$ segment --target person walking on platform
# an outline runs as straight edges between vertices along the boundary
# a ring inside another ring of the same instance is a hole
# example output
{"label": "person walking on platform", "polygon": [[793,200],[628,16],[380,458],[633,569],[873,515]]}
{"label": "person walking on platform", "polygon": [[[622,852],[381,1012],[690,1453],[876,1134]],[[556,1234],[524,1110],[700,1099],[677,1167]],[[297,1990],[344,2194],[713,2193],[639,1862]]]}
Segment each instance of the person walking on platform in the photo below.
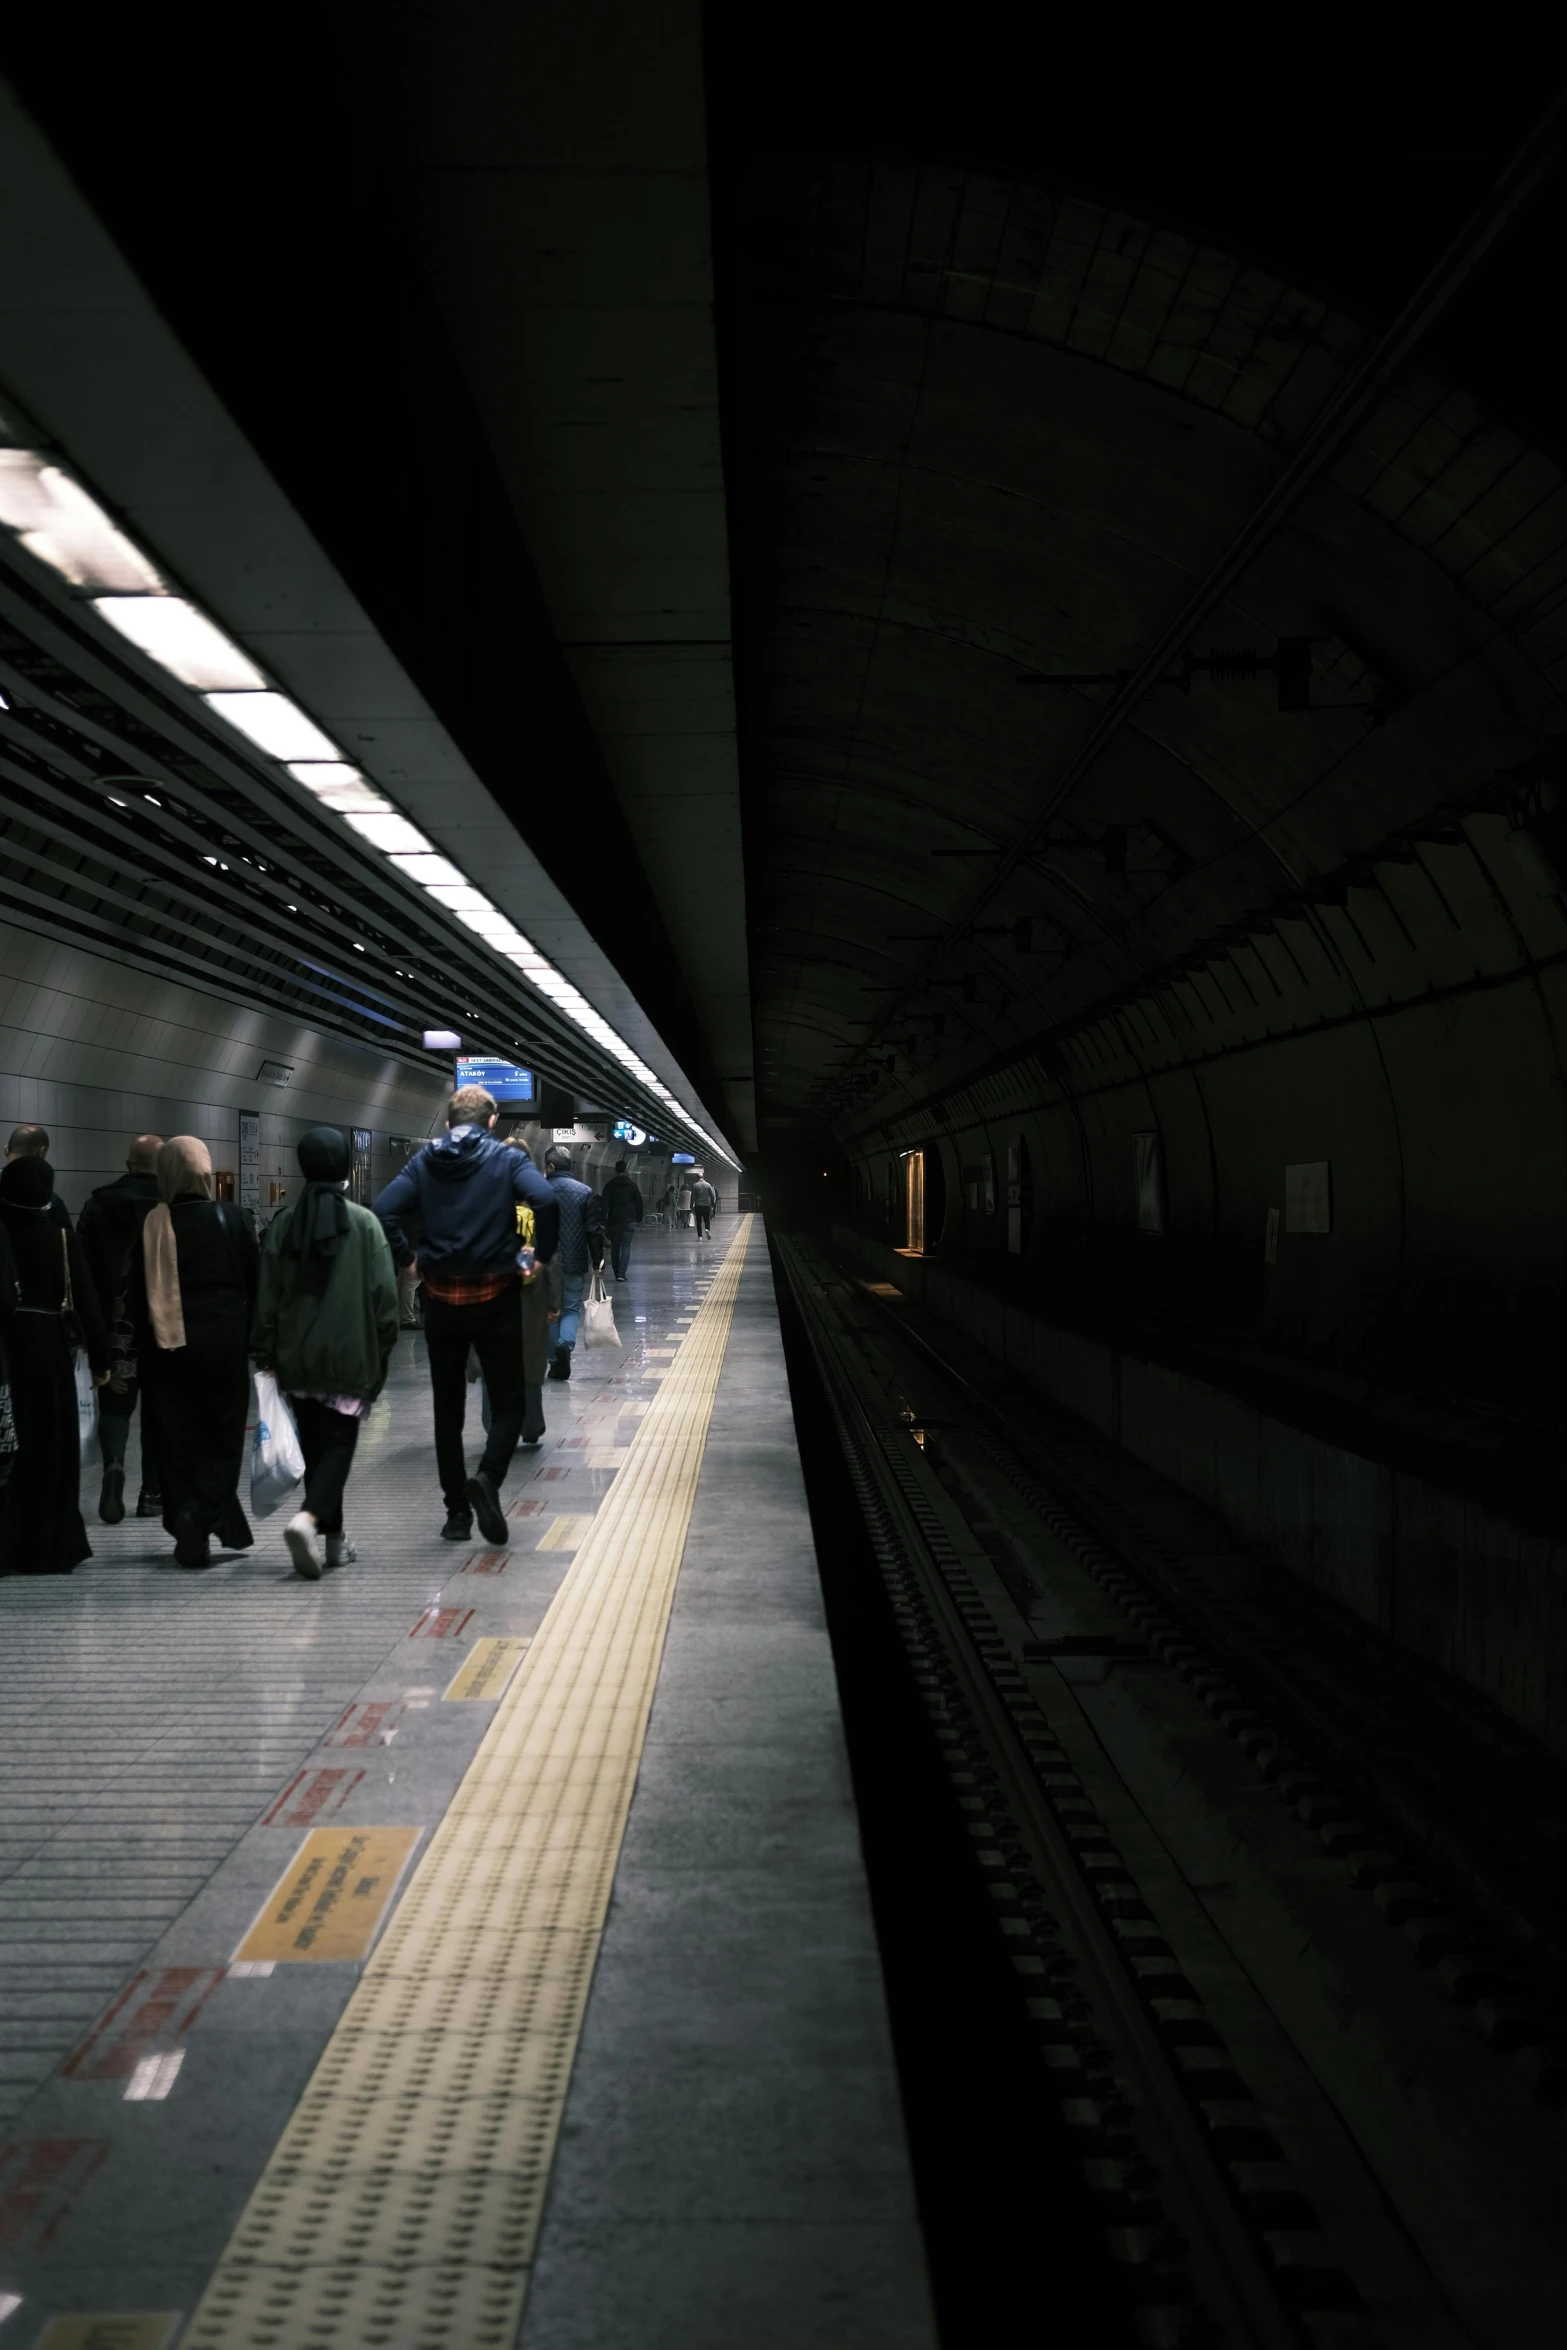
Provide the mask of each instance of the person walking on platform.
{"label": "person walking on platform", "polygon": [[158,1471],[163,1526],[174,1537],[176,1562],[192,1569],[207,1564],[212,1536],[223,1550],[250,1548],[254,1537],[239,1498],[251,1394],[249,1343],[257,1289],[258,1250],[250,1220],[238,1207],[214,1200],[211,1156],[200,1138],[181,1135],[163,1143],[154,1162],[159,1200],[146,1217],[131,1264],[130,1303],[143,1401],[143,1448],[151,1447]]}
{"label": "person walking on platform", "polygon": [[690,1229],[692,1202],[692,1187],[689,1177],[682,1176],[676,1202],[678,1223],[681,1229]]}
{"label": "person walking on platform", "polygon": [[559,1257],[562,1279],[562,1306],[548,1377],[557,1381],[570,1379],[572,1350],[578,1333],[585,1285],[590,1272],[600,1269],[605,1251],[601,1202],[590,1186],[572,1176],[569,1150],[554,1147],[546,1152],[545,1166],[550,1188],[559,1205]]}
{"label": "person walking on platform", "polygon": [[74,1356],[84,1346],[96,1387],[109,1375],[109,1340],[79,1236],[53,1216],[54,1171],[42,1155],[28,1154],[9,1158],[0,1174],[0,1216],[14,1261],[15,1301],[7,1332],[16,1457],[5,1493],[5,1562],[14,1573],[66,1573],[92,1555],[80,1509],[80,1429]]}
{"label": "person walking on platform", "polygon": [[[31,1158],[47,1160],[50,1144],[49,1134],[42,1126],[25,1122],[14,1129],[6,1145],[5,1163]],[[70,1214],[56,1192],[52,1192],[49,1204],[49,1217],[59,1228],[72,1229]]]}
{"label": "person walking on platform", "polygon": [[[128,1149],[125,1174],[93,1191],[80,1212],[78,1231],[110,1340],[110,1378],[100,1394],[99,1437],[103,1474],[99,1503],[99,1518],[110,1525],[123,1521],[125,1469],[130,1426],[138,1395],[135,1341],[129,1314],[129,1286],[132,1257],[145,1219],[159,1198],[154,1164],[163,1138],[148,1134],[136,1137]],[[162,1514],[155,1464],[144,1443],[137,1518],[153,1518]]]}
{"label": "person walking on platform", "polygon": [[318,1581],[324,1568],[350,1563],[357,1555],[343,1533],[343,1502],[361,1423],[384,1384],[399,1325],[398,1282],[386,1233],[374,1213],[343,1196],[351,1165],[350,1145],[340,1128],[320,1125],[302,1136],[296,1149],[305,1184],[302,1196],[272,1219],[263,1248],[253,1343],[258,1368],[271,1372],[290,1399],[305,1460],[304,1504],[283,1531],[296,1574]]}
{"label": "person walking on platform", "polygon": [[[399,1267],[414,1256],[397,1218],[415,1209],[423,1222],[418,1261],[425,1292],[425,1327],[434,1411],[437,1461],[446,1507],[445,1540],[468,1541],[476,1518],[487,1542],[502,1547],[510,1537],[498,1495],[522,1432],[525,1404],[516,1207],[523,1202],[535,1211],[537,1250],[546,1258],[556,1252],[558,1217],[554,1193],[523,1147],[509,1148],[494,1138],[497,1104],[485,1089],[473,1085],[455,1091],[447,1107],[447,1132],[411,1158],[373,1202]],[[466,1362],[473,1346],[492,1400],[492,1423],[477,1472],[467,1475],[462,1437],[466,1405]]]}
{"label": "person walking on platform", "polygon": [[691,1205],[698,1237],[705,1240],[711,1238],[711,1221],[718,1204],[715,1187],[706,1179],[704,1170],[697,1169],[691,1189]]}
{"label": "person walking on platform", "polygon": [[601,1195],[601,1207],[615,1279],[622,1282],[627,1278],[630,1252],[635,1229],[643,1218],[643,1203],[640,1188],[627,1172],[627,1161],[623,1158],[616,1162],[615,1173]]}

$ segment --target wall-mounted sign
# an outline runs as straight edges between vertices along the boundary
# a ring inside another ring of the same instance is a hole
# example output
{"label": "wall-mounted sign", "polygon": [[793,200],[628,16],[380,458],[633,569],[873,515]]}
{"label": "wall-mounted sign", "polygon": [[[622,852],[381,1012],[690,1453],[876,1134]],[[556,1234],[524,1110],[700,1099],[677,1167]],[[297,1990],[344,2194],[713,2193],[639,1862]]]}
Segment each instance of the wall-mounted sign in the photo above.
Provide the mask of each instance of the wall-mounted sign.
{"label": "wall-mounted sign", "polygon": [[425,1049],[435,1051],[460,1053],[462,1040],[458,1033],[442,1029],[425,1029],[422,1038]]}
{"label": "wall-mounted sign", "polygon": [[499,1060],[474,1057],[458,1057],[456,1064],[456,1084],[458,1088],[477,1085],[488,1091],[498,1104],[532,1104],[536,1098],[536,1080],[534,1072]]}
{"label": "wall-mounted sign", "polygon": [[629,1120],[621,1119],[613,1123],[613,1138],[629,1145],[634,1148],[640,1148],[648,1139],[646,1132]]}
{"label": "wall-mounted sign", "polygon": [[694,1154],[682,1152],[671,1152],[671,1165],[691,1166],[695,1164]]}
{"label": "wall-mounted sign", "polygon": [[279,1087],[285,1087],[290,1084],[294,1072],[293,1065],[278,1060],[266,1059],[261,1062],[257,1080]]}
{"label": "wall-mounted sign", "polygon": [[1329,1234],[1332,1229],[1331,1169],[1329,1161],[1286,1165],[1284,1227],[1287,1233]]}
{"label": "wall-mounted sign", "polygon": [[261,1118],[259,1114],[241,1112],[239,1116],[239,1203],[254,1210],[260,1207]]}
{"label": "wall-mounted sign", "polygon": [[556,1126],[550,1130],[551,1139],[555,1142],[571,1146],[586,1146],[607,1140],[607,1127],[603,1125],[592,1125],[579,1122],[569,1127]]}

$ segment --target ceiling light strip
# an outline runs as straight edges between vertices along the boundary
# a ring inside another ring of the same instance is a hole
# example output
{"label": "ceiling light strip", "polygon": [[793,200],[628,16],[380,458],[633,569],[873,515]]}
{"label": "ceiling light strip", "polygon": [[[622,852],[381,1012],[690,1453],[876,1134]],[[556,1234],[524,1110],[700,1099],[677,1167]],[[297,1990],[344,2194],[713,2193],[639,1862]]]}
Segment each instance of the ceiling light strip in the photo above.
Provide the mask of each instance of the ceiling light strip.
{"label": "ceiling light strip", "polygon": [[340,748],[286,695],[268,686],[260,670],[196,605],[171,593],[148,558],[122,533],[74,478],[48,459],[26,448],[0,446],[0,519],[32,554],[85,593],[100,616],[266,756],[277,761],[392,864],[440,903],[651,1093],[680,1125],[733,1167],[739,1164],[721,1142],[707,1132],[585,996],[342,754]]}

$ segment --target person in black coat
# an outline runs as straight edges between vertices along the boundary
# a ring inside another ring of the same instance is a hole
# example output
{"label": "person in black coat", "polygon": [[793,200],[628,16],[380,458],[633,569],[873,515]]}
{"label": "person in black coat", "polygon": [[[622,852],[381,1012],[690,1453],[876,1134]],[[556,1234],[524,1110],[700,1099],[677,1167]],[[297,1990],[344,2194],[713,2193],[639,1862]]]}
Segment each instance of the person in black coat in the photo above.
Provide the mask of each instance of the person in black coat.
{"label": "person in black coat", "polygon": [[628,1278],[630,1248],[635,1229],[643,1219],[643,1202],[640,1188],[627,1171],[627,1160],[617,1160],[614,1174],[601,1195],[601,1205],[616,1282]]}
{"label": "person in black coat", "polygon": [[[130,1263],[146,1217],[159,1200],[155,1168],[162,1137],[141,1134],[130,1144],[123,1176],[92,1191],[80,1212],[76,1225],[111,1342],[111,1376],[100,1397],[99,1436],[103,1473],[98,1516],[109,1525],[123,1521],[125,1466],[130,1426],[138,1395],[135,1343],[129,1316]],[[162,1515],[155,1468],[144,1443],[137,1517],[148,1518]]]}
{"label": "person in black coat", "polygon": [[80,1509],[80,1429],[70,1312],[76,1316],[95,1386],[108,1379],[108,1336],[79,1238],[54,1212],[54,1170],[41,1156],[11,1157],[0,1172],[0,1214],[14,1263],[16,1302],[6,1332],[17,1451],[5,1492],[4,1567],[15,1573],[66,1573],[92,1555]]}
{"label": "person in black coat", "polygon": [[132,1255],[130,1301],[144,1405],[144,1449],[150,1441],[158,1468],[164,1527],[175,1539],[175,1560],[187,1568],[206,1565],[213,1535],[224,1549],[248,1548],[254,1539],[239,1498],[250,1404],[249,1340],[257,1290],[258,1249],[249,1221],[239,1210],[213,1200],[211,1158],[198,1137],[176,1137],[162,1145],[155,1164],[160,1200],[143,1222],[140,1247]]}

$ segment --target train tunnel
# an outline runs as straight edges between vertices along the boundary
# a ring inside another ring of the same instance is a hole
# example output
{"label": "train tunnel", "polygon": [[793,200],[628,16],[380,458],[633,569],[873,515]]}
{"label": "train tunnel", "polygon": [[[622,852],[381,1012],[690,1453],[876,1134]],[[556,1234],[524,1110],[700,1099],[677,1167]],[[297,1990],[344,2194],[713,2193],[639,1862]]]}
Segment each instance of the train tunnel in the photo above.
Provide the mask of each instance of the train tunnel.
{"label": "train tunnel", "polygon": [[[1549,9],[1454,0],[1271,20],[1233,7],[721,6],[327,0],[311,10],[35,13],[0,30],[0,1111],[78,1225],[141,1135],[195,1137],[265,1269],[305,1196],[301,1138],[338,1129],[354,1211],[416,1180],[464,1083],[490,1086],[504,1135],[589,1201],[629,1173],[637,1224],[561,1350],[490,1530],[440,1551],[432,1328],[479,1295],[411,1263],[349,1488],[360,1559],[301,1591],[270,1518],[194,1578],[99,1504],[103,1405],[77,1367],[85,1557],[47,1577],[21,1531],[32,1401],[0,1416],[10,1515],[1,1602],[0,2343],[234,2350],[273,2343],[976,2350],[1000,2340],[1543,2350],[1561,2337],[1567,2089],[1567,585],[1567,30]],[[469,1447],[507,1420],[477,1350],[467,1365]]]}

